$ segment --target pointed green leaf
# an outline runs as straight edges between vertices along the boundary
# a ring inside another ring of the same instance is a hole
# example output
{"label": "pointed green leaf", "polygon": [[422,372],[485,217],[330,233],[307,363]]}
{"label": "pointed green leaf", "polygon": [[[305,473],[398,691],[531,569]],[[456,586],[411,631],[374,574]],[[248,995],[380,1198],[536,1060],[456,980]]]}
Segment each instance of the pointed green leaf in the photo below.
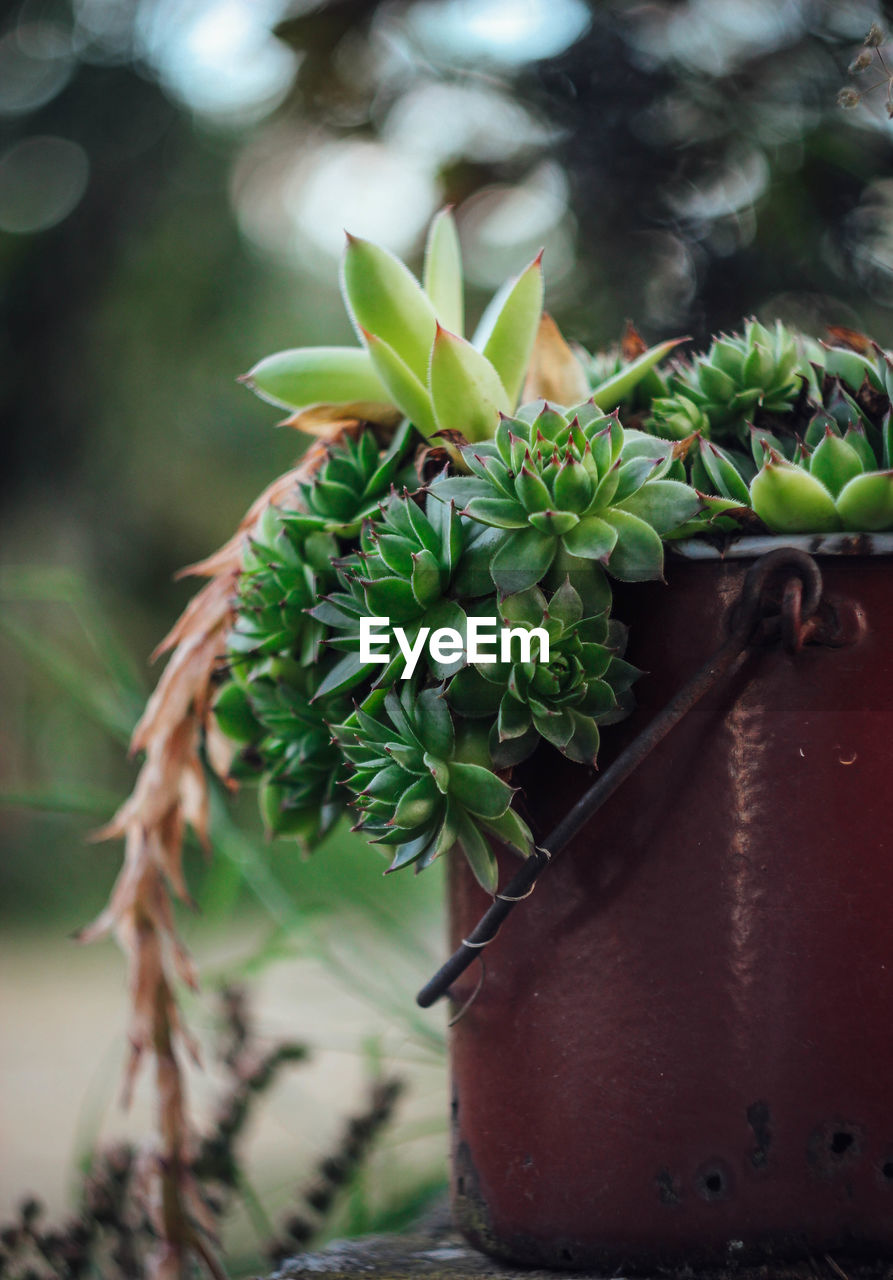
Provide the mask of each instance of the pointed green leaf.
{"label": "pointed green leaf", "polygon": [[497,725],[498,734],[500,741],[507,739],[519,737],[529,729],[531,721],[529,708],[511,693],[506,691],[500,702]]}
{"label": "pointed green leaf", "polygon": [[531,587],[507,597],[500,603],[499,610],[504,621],[510,625],[519,623],[533,627],[541,625],[546,609],[546,600],[541,590],[535,587]]}
{"label": "pointed green leaf", "polygon": [[418,696],[418,734],[426,750],[440,758],[448,758],[452,754],[454,743],[454,733],[452,719],[445,700],[438,689],[426,689]]}
{"label": "pointed green leaf", "polygon": [[529,528],[512,533],[500,540],[498,548],[490,561],[490,569],[494,583],[502,594],[510,594],[535,584],[542,579],[554,558],[558,540],[535,529]]}
{"label": "pointed green leaf", "polygon": [[846,485],[837,499],[837,508],[845,528],[855,531],[877,532],[893,530],[893,471],[885,471],[858,475]]}
{"label": "pointed green leaf", "polygon": [[423,285],[438,318],[444,327],[459,334],[464,333],[463,277],[460,245],[455,221],[450,207],[446,207],[437,214],[431,223],[426,244]]}
{"label": "pointed green leaf", "polygon": [[[619,467],[614,466],[599,486],[596,496],[596,500],[599,506],[619,505],[638,491],[660,464],[660,459],[655,456],[650,457],[640,456],[623,462]],[[612,486],[608,486],[609,479],[613,481]]]}
{"label": "pointed green leaf", "polygon": [[659,536],[652,527],[643,520],[629,512],[614,508],[605,513],[605,521],[610,523],[617,533],[617,540],[607,566],[610,573],[622,581],[641,581],[661,578],[663,570],[663,546]]}
{"label": "pointed green leaf", "polygon": [[548,616],[558,619],[565,631],[581,620],[583,613],[583,605],[580,595],[571,584],[570,579],[566,578],[560,586],[553,594],[548,604]]}
{"label": "pointed green leaf", "polygon": [[482,351],[500,377],[513,409],[518,402],[541,318],[544,292],[541,253],[506,289],[493,300],[494,313],[485,312],[476,345],[483,339]]}
{"label": "pointed green leaf", "polygon": [[248,743],[260,736],[261,727],[255,716],[245,689],[232,681],[223,686],[213,705],[213,712],[218,724],[225,735],[236,742]]}
{"label": "pointed green leaf", "polygon": [[863,471],[873,471],[879,469],[880,464],[861,424],[849,427],[844,437],[846,441],[857,453],[862,463]]}
{"label": "pointed green leaf", "polygon": [[607,562],[617,542],[617,532],[613,526],[597,516],[587,516],[582,519],[579,524],[564,536],[563,543],[567,550],[573,555],[586,559]]}
{"label": "pointed green leaf", "polygon": [[357,653],[349,653],[337,663],[323,680],[315,694],[313,700],[332,694],[353,688],[368,676],[380,671],[380,664],[364,664]]}
{"label": "pointed green leaf", "polygon": [[822,482],[835,499],[847,483],[855,477],[863,473],[863,464],[859,454],[846,440],[828,430],[815,449],[809,461],[810,474]]}
{"label": "pointed green leaf", "polygon": [[425,382],[436,325],[435,311],[430,299],[405,265],[385,249],[368,241],[349,235],[342,267],[342,281],[345,301],[359,333],[368,332],[383,340],[421,381]]}
{"label": "pointed green leaf", "polygon": [[581,518],[573,512],[548,510],[531,513],[528,518],[530,525],[540,532],[558,537],[565,535],[579,524]]}
{"label": "pointed green leaf", "polygon": [[494,894],[498,886],[498,866],[494,855],[486,839],[475,821],[465,813],[459,813],[457,820],[457,826],[460,843],[477,881],[488,894]]}
{"label": "pointed green leaf", "polygon": [[412,840],[401,843],[397,846],[394,857],[387,869],[385,875],[389,874],[415,862],[431,847],[432,841],[429,830]]}
{"label": "pointed green leaf", "polygon": [[499,819],[483,819],[483,825],[497,837],[499,841],[525,857],[533,853],[534,845],[532,834],[527,826],[514,809],[510,807]]}
{"label": "pointed green leaf", "polygon": [[437,429],[430,395],[427,388],[386,341],[365,330],[363,335],[368,347],[368,355],[376,373],[387,392],[387,396],[410,421],[426,436],[431,436]]}
{"label": "pointed green leaf", "polygon": [[318,404],[347,404],[355,402],[391,404],[391,396],[373,367],[368,352],[361,348],[339,347],[292,348],[269,356],[259,362],[241,380],[262,398],[280,407],[298,409]]}
{"label": "pointed green leaf", "polygon": [[450,765],[450,793],[465,809],[479,817],[496,818],[502,815],[511,803],[512,789],[487,768],[453,760]]}
{"label": "pointed green leaf", "polygon": [[541,707],[532,702],[533,720],[534,726],[541,736],[560,750],[564,748],[574,731],[574,722],[569,710],[554,711]]}
{"label": "pointed green leaf", "polygon": [[435,418],[438,428],[445,431],[459,431],[471,442],[488,439],[495,433],[500,412],[508,412],[510,406],[508,397],[497,374],[488,360],[463,339],[438,326],[431,355],[429,383]]}
{"label": "pointed green leaf", "polygon": [[775,454],[763,466],[753,481],[751,487],[752,508],[773,532],[786,533],[807,533],[832,531],[840,528],[840,519],[831,494],[819,480],[805,471]]}
{"label": "pointed green leaf", "polygon": [[439,564],[435,556],[427,548],[413,555],[410,581],[413,594],[420,606],[425,607],[441,597],[441,573]]}
{"label": "pointed green leaf", "polygon": [[509,499],[487,497],[471,499],[463,514],[474,520],[496,527],[510,529],[519,529],[527,527],[528,522],[527,513],[519,502]]}
{"label": "pointed green leaf", "polygon": [[490,499],[493,495],[491,487],[488,482],[475,476],[455,476],[435,479],[430,488],[430,495],[447,504],[454,500],[461,508],[476,499]]}
{"label": "pointed green leaf", "polygon": [[593,390],[592,399],[599,408],[605,411],[613,410],[632,391],[642,378],[679,344],[688,339],[677,339],[658,344],[642,354]]}
{"label": "pointed green leaf", "polygon": [[697,494],[689,485],[671,480],[656,480],[643,485],[639,490],[620,504],[621,508],[645,521],[660,535],[670,532],[694,516],[700,509],[702,504]]}
{"label": "pointed green leaf", "polygon": [[584,512],[593,498],[593,481],[585,467],[575,460],[572,454],[568,453],[559,469],[554,482],[554,490],[555,502],[559,509],[579,513]]}
{"label": "pointed green leaf", "polygon": [[595,764],[600,744],[600,737],[598,728],[594,719],[575,710],[570,711],[574,726],[573,731],[563,750],[564,754],[570,759],[584,764]]}
{"label": "pointed green leaf", "polygon": [[708,441],[701,439],[699,443],[701,460],[716,494],[745,506],[749,505],[750,499],[748,487],[734,465],[723,451]]}
{"label": "pointed green leaf", "polygon": [[825,370],[830,376],[840,378],[854,392],[859,391],[866,376],[873,389],[883,391],[883,383],[874,362],[862,354],[848,348],[828,346],[823,343],[825,350],[823,363]]}
{"label": "pointed green leaf", "polygon": [[556,506],[553,499],[543,480],[532,470],[527,465],[523,465],[516,478],[514,484],[515,491],[520,502],[527,512],[544,512]]}
{"label": "pointed green leaf", "polygon": [[403,794],[398,802],[394,814],[393,825],[407,829],[417,827],[427,823],[437,814],[441,802],[433,778],[429,775],[412,784]]}

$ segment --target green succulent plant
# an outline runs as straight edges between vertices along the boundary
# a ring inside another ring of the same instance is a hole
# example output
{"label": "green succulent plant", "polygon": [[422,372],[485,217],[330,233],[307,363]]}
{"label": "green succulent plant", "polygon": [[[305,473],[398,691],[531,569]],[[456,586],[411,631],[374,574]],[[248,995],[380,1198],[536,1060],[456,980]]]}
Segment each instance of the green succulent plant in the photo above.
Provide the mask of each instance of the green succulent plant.
{"label": "green succulent plant", "polygon": [[335,734],[353,770],[347,784],[355,797],[354,805],[360,813],[359,827],[372,842],[394,848],[390,872],[414,863],[420,870],[459,841],[480,884],[491,893],[497,887],[497,866],[484,832],[525,856],[532,852],[533,842],[528,827],[511,807],[513,789],[492,771],[486,746],[486,734],[467,724],[457,730],[440,688],[420,690],[407,682],[398,696],[394,689],[373,699],[376,715],[360,707],[348,721],[335,727]]}
{"label": "green succulent plant", "polygon": [[701,438],[689,453],[689,473],[692,484],[702,493],[719,496],[739,512],[750,508],[772,533],[816,533],[840,530],[874,532],[893,529],[890,468],[893,463],[893,420],[884,378],[888,361],[882,351],[874,361],[847,349],[820,347],[825,364],[813,363],[809,397],[799,397],[797,408],[772,419],[772,427],[750,427],[750,455],[735,447],[724,449],[712,440]]}
{"label": "green succulent plant", "polygon": [[[465,340],[461,259],[455,225],[447,212],[431,226],[422,281],[379,247],[350,238],[343,266],[344,297],[362,348],[285,351],[256,365],[248,380],[259,393],[302,414],[352,418],[355,423],[300,490],[300,511],[267,511],[246,550],[229,644],[230,676],[214,703],[219,725],[238,745],[234,774],[257,781],[267,828],[312,843],[348,808],[370,840],[390,849],[390,869],[426,866],[456,843],[461,844],[482,886],[496,889],[492,839],[527,855],[532,836],[512,805],[511,769],[536,749],[557,750],[575,762],[595,764],[602,727],[628,713],[637,670],[624,660],[625,630],[612,616],[611,578],[632,582],[661,577],[665,543],[707,531],[734,534],[743,526],[784,533],[893,530],[893,365],[887,353],[862,335],[839,329],[825,345],[778,324],[771,330],[753,320],[668,374],[657,368],[675,342],[646,349],[633,331],[615,352],[577,358],[593,386],[592,398],[574,407],[536,402],[517,407],[542,313],[541,258],[498,292],[470,342]],[[472,650],[475,617],[503,629],[493,661]],[[453,636],[449,658],[424,642],[446,627]],[[386,619],[391,628],[372,656],[363,646]],[[420,454],[418,480],[413,453],[432,435],[445,447]]]}
{"label": "green succulent plant", "polygon": [[691,518],[700,507],[698,495],[681,481],[660,479],[661,460],[640,456],[623,461],[624,431],[617,417],[603,416],[592,402],[563,412],[544,404],[527,419],[501,419],[493,444],[461,451],[472,476],[445,480],[432,486],[433,495],[465,502],[464,515],[505,532],[490,561],[492,579],[502,594],[520,591],[541,581],[555,563],[562,576],[572,567],[578,573],[581,560],[603,565],[618,579],[635,581],[661,577],[663,562],[662,535]]}
{"label": "green succulent plant", "polygon": [[302,537],[294,532],[283,514],[273,507],[268,507],[245,551],[239,582],[238,614],[228,637],[229,658],[233,666],[245,668],[272,654],[291,654],[308,664],[316,657],[322,636],[322,628],[306,612],[317,600],[323,584],[331,578],[330,556],[337,553],[337,542],[323,534]]}
{"label": "green succulent plant", "polygon": [[309,847],[328,831],[344,810],[347,796],[338,784],[344,773],[343,756],[333,741],[329,721],[348,715],[351,705],[345,700],[313,701],[318,671],[289,659],[274,658],[247,680],[227,682],[220,691],[213,707],[219,726],[241,747],[230,772],[238,780],[261,780],[259,799],[265,825],[271,834],[291,836]]}
{"label": "green succulent plant", "polygon": [[682,440],[695,433],[708,437],[711,431],[710,419],[703,409],[697,403],[681,392],[671,396],[658,396],[653,400],[645,423],[646,427],[656,435],[669,439]]}
{"label": "green succulent plant", "polygon": [[544,659],[538,637],[532,637],[529,654],[515,641],[509,661],[494,653],[493,660],[463,667],[450,682],[447,693],[449,704],[465,718],[491,720],[488,746],[496,767],[515,765],[531,754],[542,737],[571,759],[592,765],[600,748],[598,725],[620,717],[623,697],[639,673],[619,656],[625,644],[625,631],[604,612],[585,618],[582,598],[567,579],[548,600],[537,586],[493,602],[493,609],[504,626],[531,632],[542,629],[549,637],[549,660]]}
{"label": "green succulent plant", "polygon": [[[795,402],[803,381],[805,361],[799,344],[793,333],[778,321],[773,331],[751,318],[746,324],[743,334],[723,335],[713,341],[708,351],[681,369],[675,381],[675,391],[704,415],[713,435],[742,434],[758,410],[768,413],[786,413]],[[658,412],[665,421],[678,415],[691,416],[691,409],[681,404],[675,412],[663,404]]]}
{"label": "green succulent plant", "polygon": [[294,532],[304,536],[314,533],[328,533],[343,540],[356,537],[364,519],[371,515],[394,486],[414,480],[412,464],[404,465],[413,438],[408,423],[395,433],[387,450],[380,450],[372,430],[363,430],[356,436],[345,434],[338,443],[328,446],[325,459],[311,481],[300,484],[301,510],[284,514],[283,519]]}
{"label": "green succulent plant", "polygon": [[888,423],[882,469],[865,463],[871,446],[851,428],[844,437],[828,427],[820,443],[811,451],[804,447],[799,450],[796,462],[790,462],[770,447],[764,463],[750,485],[750,501],[754,511],[773,532],[804,533],[837,531],[879,532],[893,529],[893,470],[891,466],[890,429]]}
{"label": "green succulent plant", "polygon": [[[428,236],[422,282],[385,248],[349,235],[342,268],[342,292],[361,348],[302,348],[282,351],[259,362],[241,379],[263,398],[301,414],[332,408],[335,417],[355,417],[390,424],[402,415],[424,436],[456,431],[472,442],[492,438],[500,413],[512,413],[517,406],[541,318],[543,302],[542,253],[496,293],[470,340],[464,337],[463,275],[459,237],[449,209],[435,217]],[[605,411],[619,405],[677,344],[672,341],[657,345],[595,382],[592,398]]]}
{"label": "green succulent plant", "polygon": [[[338,565],[338,587],[310,610],[310,618],[326,627],[327,645],[344,654],[321,683],[319,695],[352,689],[371,677],[377,685],[388,685],[401,675],[407,658],[393,639],[387,664],[364,663],[361,656],[361,620],[386,618],[403,629],[408,643],[413,644],[422,626],[434,631],[445,626],[464,631],[465,615],[460,605],[446,596],[463,551],[464,529],[453,504],[429,501],[425,510],[405,490],[403,496],[394,495],[380,510],[380,519],[367,521],[362,532],[359,549]],[[431,659],[434,676],[440,679],[455,670],[455,663],[440,664]]]}

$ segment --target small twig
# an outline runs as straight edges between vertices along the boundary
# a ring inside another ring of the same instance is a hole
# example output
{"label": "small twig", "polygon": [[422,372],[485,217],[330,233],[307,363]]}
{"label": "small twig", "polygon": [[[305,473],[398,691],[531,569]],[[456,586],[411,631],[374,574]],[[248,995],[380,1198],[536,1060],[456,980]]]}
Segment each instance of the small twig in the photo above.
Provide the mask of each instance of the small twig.
{"label": "small twig", "polygon": [[848,1275],[830,1255],[826,1253],[824,1256],[824,1260],[840,1280],[849,1280]]}

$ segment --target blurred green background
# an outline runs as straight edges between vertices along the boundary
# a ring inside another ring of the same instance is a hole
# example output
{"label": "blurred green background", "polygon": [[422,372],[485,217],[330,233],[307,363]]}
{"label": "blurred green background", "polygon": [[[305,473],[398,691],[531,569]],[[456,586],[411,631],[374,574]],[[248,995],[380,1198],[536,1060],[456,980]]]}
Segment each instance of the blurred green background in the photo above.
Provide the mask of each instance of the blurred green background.
{"label": "blurred green background", "polygon": [[[257,492],[292,462],[303,443],[234,380],[262,355],[286,346],[351,340],[336,284],[344,227],[382,242],[417,266],[428,218],[446,201],[455,204],[475,311],[499,282],[544,245],[548,306],[568,335],[593,348],[613,341],[631,317],[649,340],[735,327],[748,314],[789,319],[820,335],[828,321],[862,328],[893,346],[893,130],[880,89],[845,113],[835,99],[870,23],[893,24],[881,5],[830,0],[613,0],[399,0],[293,4],[285,0],[27,0],[7,6],[0,31],[0,411],[5,449],[0,481],[0,789],[0,899],[7,977],[3,1019],[9,1028],[55,1017],[39,1003],[87,973],[58,942],[102,906],[121,851],[82,840],[126,792],[135,771],[122,748],[151,680],[144,659],[191,594],[173,571],[223,542]],[[243,969],[276,955],[298,955],[356,988],[360,975],[399,974],[367,994],[381,1026],[395,1025],[404,1056],[436,1054],[440,1025],[411,1022],[411,989],[441,952],[438,876],[380,886],[381,863],[341,832],[308,865],[288,845],[265,847],[249,796],[237,805],[238,827],[220,808],[217,855],[210,868],[194,855],[189,872],[204,918],[185,927],[199,951],[235,939],[213,972]],[[269,1017],[347,1052],[348,1030],[333,1031],[293,987],[279,992]],[[70,1158],[68,1147],[30,1165],[35,1138],[6,1156],[2,1193]],[[27,1042],[7,1035],[2,1068],[16,1087],[30,1075]],[[108,949],[86,967],[120,985],[118,961]],[[362,939],[350,962],[332,953],[347,931]],[[96,1095],[112,1094],[114,1066],[92,1079]],[[341,898],[350,904],[352,927],[332,911]],[[96,1025],[122,1000],[116,986]],[[442,1148],[434,1143],[426,1168],[437,1170]],[[435,1118],[443,1089],[429,1086]]]}

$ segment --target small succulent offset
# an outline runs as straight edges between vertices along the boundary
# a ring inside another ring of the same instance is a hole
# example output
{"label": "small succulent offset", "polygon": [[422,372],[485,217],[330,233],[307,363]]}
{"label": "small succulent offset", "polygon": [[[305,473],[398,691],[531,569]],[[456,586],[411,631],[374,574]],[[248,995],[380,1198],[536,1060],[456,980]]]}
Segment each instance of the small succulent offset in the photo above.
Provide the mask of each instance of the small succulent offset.
{"label": "small succulent offset", "polygon": [[524,856],[533,848],[529,828],[511,807],[513,789],[492,771],[484,738],[473,725],[458,733],[440,688],[418,690],[407,682],[399,695],[393,690],[372,700],[378,715],[359,709],[348,723],[335,727],[338,742],[354,771],[346,783],[355,796],[354,805],[361,815],[357,826],[373,841],[395,849],[389,872],[414,863],[421,869],[459,841],[480,883],[493,892],[496,887],[496,863],[485,832]]}
{"label": "small succulent offset", "polygon": [[[338,588],[309,610],[311,618],[326,626],[328,645],[345,655],[324,678],[318,695],[352,689],[376,673],[375,685],[390,684],[403,673],[407,660],[393,641],[390,659],[382,672],[377,664],[364,663],[360,655],[361,619],[389,619],[392,625],[402,627],[409,642],[413,644],[423,625],[433,631],[441,627],[465,628],[465,615],[460,605],[448,594],[462,555],[465,531],[452,503],[429,502],[425,510],[405,492],[381,507],[378,519],[365,522],[358,550],[338,563]],[[436,678],[442,678],[451,672],[450,664],[429,663]]]}
{"label": "small succulent offset", "polygon": [[[707,436],[720,432],[743,434],[758,409],[766,413],[785,413],[794,404],[801,385],[800,372],[801,352],[793,335],[778,322],[772,332],[752,318],[741,335],[722,335],[713,342],[707,353],[698,356],[680,373],[676,420],[680,412],[700,424],[695,428]],[[669,404],[658,398],[654,410],[656,425],[673,417]]]}
{"label": "small succulent offset", "polygon": [[[637,669],[624,659],[626,630],[612,615],[612,584],[662,578],[666,543],[706,532],[720,538],[756,528],[779,532],[893,529],[893,363],[874,342],[848,330],[834,330],[828,345],[784,327],[748,320],[741,334],[720,335],[703,354],[661,366],[677,342],[647,348],[631,327],[617,350],[602,357],[562,348],[576,404],[521,398],[540,343],[556,342],[554,324],[543,319],[540,257],[497,293],[470,342],[465,339],[460,251],[452,216],[444,211],[432,225],[421,282],[383,248],[349,237],[342,271],[345,300],[362,347],[291,350],[259,362],[246,379],[261,395],[294,411],[293,423],[318,434],[349,418],[356,426],[336,431],[316,472],[300,489],[295,510],[268,510],[245,552],[229,646],[230,678],[216,696],[217,723],[239,745],[233,775],[260,782],[262,811],[269,830],[313,843],[347,810],[370,841],[388,851],[390,870],[425,867],[459,844],[483,887],[497,888],[493,840],[527,856],[533,836],[516,810],[510,771],[535,751],[556,750],[581,765],[595,765],[602,727],[629,713]],[[402,631],[370,662],[362,638],[384,620]],[[474,653],[471,642],[483,621],[503,630],[498,653]],[[448,657],[432,641],[452,636]]]}
{"label": "small succulent offset", "polygon": [[[625,645],[625,630],[604,611],[585,618],[583,601],[568,578],[548,600],[538,587],[531,587],[493,602],[493,609],[505,626],[531,632],[531,652],[522,651],[518,640],[514,640],[512,657],[467,665],[452,678],[446,695],[450,706],[465,717],[491,721],[488,744],[493,765],[504,768],[518,763],[531,754],[542,738],[571,759],[586,764],[595,760],[599,747],[599,725],[621,717],[630,708],[626,694],[639,672],[619,656]],[[545,660],[536,631],[541,629],[549,636],[549,657]]]}

